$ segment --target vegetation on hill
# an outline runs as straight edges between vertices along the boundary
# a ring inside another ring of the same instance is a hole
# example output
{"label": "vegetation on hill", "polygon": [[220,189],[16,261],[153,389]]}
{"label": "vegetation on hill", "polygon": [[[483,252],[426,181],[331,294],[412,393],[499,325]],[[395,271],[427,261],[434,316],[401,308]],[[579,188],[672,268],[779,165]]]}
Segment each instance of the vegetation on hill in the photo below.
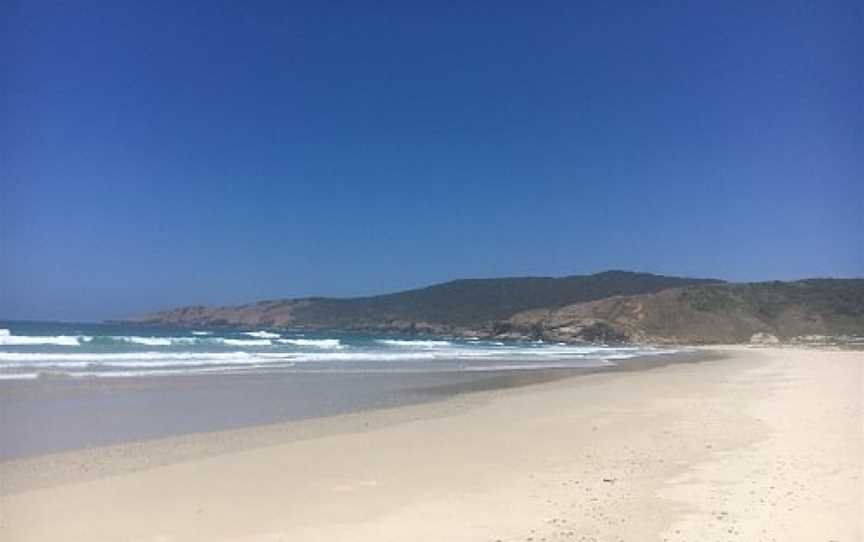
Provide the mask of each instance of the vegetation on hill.
{"label": "vegetation on hill", "polygon": [[369,330],[408,333],[449,334],[506,339],[539,339],[569,342],[748,343],[755,334],[783,340],[806,335],[864,335],[864,279],[815,279],[790,282],[731,284],[709,279],[692,279],[617,271],[592,275],[555,278],[538,277],[460,280],[387,295],[344,299],[318,298],[266,301],[234,307],[186,307],[145,316],[141,321],[182,326],[294,327]]}
{"label": "vegetation on hill", "polygon": [[365,323],[393,321],[422,322],[460,326],[477,325],[508,318],[518,312],[540,307],[556,307],[604,298],[615,295],[628,295],[654,292],[687,285],[719,282],[708,279],[693,279],[618,271],[611,271],[587,276],[469,279],[459,280],[408,291],[371,297],[347,299],[319,299],[294,312],[298,321],[313,325],[343,327]]}
{"label": "vegetation on hill", "polygon": [[784,340],[806,335],[864,335],[864,279],[812,279],[793,282],[776,282],[701,285],[668,290],[649,295],[621,296],[549,310],[531,311],[515,315],[508,322],[510,333],[523,333],[551,340],[607,340],[631,342],[731,343],[749,342],[756,333],[770,334]]}
{"label": "vegetation on hill", "polygon": [[557,307],[619,295],[627,295],[655,292],[668,288],[720,282],[712,279],[693,279],[620,271],[610,271],[592,275],[555,278],[542,277],[478,279],[458,280],[418,289],[377,296],[344,299],[322,298],[265,301],[236,307],[186,307],[145,316],[141,320],[157,323],[194,326],[221,325],[302,326],[324,328],[387,328],[433,331],[455,326],[483,326],[495,321],[504,320],[521,311],[542,307]]}

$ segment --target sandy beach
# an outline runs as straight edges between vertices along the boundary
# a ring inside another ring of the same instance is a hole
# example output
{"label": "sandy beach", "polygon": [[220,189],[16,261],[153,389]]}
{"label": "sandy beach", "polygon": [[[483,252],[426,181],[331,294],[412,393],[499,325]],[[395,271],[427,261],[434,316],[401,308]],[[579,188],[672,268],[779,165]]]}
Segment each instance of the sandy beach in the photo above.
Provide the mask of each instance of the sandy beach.
{"label": "sandy beach", "polygon": [[641,371],[592,374],[526,386],[456,395],[441,401],[273,425],[169,438],[0,463],[2,478],[0,540],[135,541],[235,540],[248,541],[555,541],[604,541],[815,540],[845,542],[864,539],[864,353],[802,349],[729,347],[717,349],[724,356],[705,362],[674,364]]}

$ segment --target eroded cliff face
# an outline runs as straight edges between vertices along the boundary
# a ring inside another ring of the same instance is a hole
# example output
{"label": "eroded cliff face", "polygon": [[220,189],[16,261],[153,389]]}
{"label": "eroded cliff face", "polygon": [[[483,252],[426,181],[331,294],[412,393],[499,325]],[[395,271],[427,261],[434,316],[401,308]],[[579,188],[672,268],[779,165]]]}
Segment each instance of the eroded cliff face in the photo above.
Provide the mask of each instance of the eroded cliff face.
{"label": "eroded cliff face", "polygon": [[803,281],[796,283],[774,283],[701,286],[667,290],[647,295],[615,297],[553,309],[519,313],[508,320],[512,332],[527,334],[550,341],[573,342],[613,342],[694,344],[745,343],[762,333],[786,341],[805,335],[864,335],[864,280],[843,281]]}
{"label": "eroded cliff face", "polygon": [[231,307],[220,307],[190,306],[149,314],[136,319],[137,322],[188,327],[247,326],[276,327],[289,327],[296,321],[295,312],[298,308],[307,306],[311,300],[282,300],[280,301],[265,301],[254,304]]}

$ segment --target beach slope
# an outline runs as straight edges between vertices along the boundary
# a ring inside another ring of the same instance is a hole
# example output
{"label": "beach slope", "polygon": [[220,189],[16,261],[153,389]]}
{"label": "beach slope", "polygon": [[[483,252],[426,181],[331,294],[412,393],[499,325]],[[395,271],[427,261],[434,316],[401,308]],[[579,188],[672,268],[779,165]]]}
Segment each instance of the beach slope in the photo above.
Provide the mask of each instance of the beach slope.
{"label": "beach slope", "polygon": [[[176,461],[160,461],[160,454],[172,445],[170,439],[134,447],[135,461],[106,447],[93,473],[50,480],[26,471],[49,465],[50,457],[0,465],[5,477],[21,482],[3,486],[0,538],[5,541],[56,540],[79,541],[120,540],[134,541],[215,540],[266,541],[411,541],[778,540],[862,541],[862,493],[864,353],[853,352],[732,347],[720,349],[725,356],[707,362],[674,364],[649,370],[588,375],[524,387],[462,395],[435,403],[375,411],[331,419],[296,422],[293,439],[261,439],[261,428],[183,437],[182,447],[194,450]],[[72,452],[54,458],[56,472],[92,469],[93,452]]]}

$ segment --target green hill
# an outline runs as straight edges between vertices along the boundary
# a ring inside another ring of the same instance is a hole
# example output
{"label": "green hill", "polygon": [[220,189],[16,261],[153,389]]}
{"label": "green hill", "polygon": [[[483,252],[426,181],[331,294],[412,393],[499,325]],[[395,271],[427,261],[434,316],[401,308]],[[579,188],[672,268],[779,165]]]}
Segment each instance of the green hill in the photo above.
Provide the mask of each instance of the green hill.
{"label": "green hill", "polygon": [[385,328],[436,331],[443,327],[484,326],[492,322],[506,319],[519,312],[541,307],[557,307],[619,295],[650,293],[670,288],[720,282],[712,279],[692,279],[619,271],[610,271],[586,276],[475,279],[457,280],[424,288],[377,296],[339,299],[335,298],[315,298],[265,301],[234,307],[185,307],[144,316],[140,321],[187,326],[238,325],[281,327],[287,326],[325,328]]}
{"label": "green hill", "polygon": [[811,279],[801,281],[703,285],[667,290],[652,294],[616,297],[554,309],[530,311],[518,314],[499,327],[499,331],[563,341],[608,340],[631,342],[732,343],[748,342],[758,333],[774,335],[782,341],[808,335],[864,335],[864,279]]}
{"label": "green hill", "polygon": [[508,318],[518,312],[539,307],[553,307],[605,298],[610,296],[656,292],[664,289],[693,284],[717,282],[712,280],[669,277],[643,273],[611,271],[587,276],[506,278],[458,280],[414,290],[372,297],[348,299],[321,299],[296,311],[297,319],[310,324],[344,326],[365,322],[399,320],[457,325],[475,325]]}
{"label": "green hill", "polygon": [[567,342],[604,341],[671,343],[748,343],[757,332],[785,340],[804,335],[864,335],[864,279],[815,279],[798,281],[731,284],[709,279],[695,279],[616,271],[583,276],[480,279],[458,280],[413,290],[384,295],[344,299],[324,298],[273,300],[232,307],[185,307],[145,316],[138,321],[189,327],[225,326],[365,330],[409,333],[452,334],[505,339],[541,339]]}

